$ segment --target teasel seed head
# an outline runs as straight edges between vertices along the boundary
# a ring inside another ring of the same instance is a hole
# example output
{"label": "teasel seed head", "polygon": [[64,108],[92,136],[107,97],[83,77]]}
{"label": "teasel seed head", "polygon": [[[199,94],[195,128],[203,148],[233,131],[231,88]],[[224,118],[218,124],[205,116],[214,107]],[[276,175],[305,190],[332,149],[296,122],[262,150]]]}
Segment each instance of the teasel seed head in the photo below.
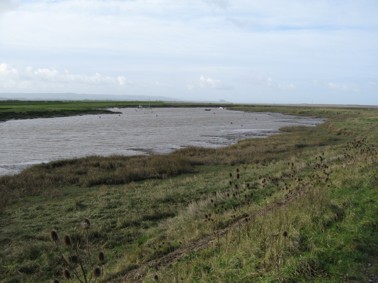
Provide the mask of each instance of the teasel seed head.
{"label": "teasel seed head", "polygon": [[79,257],[75,255],[71,256],[69,258],[70,263],[77,264],[79,263]]}
{"label": "teasel seed head", "polygon": [[72,243],[71,239],[69,235],[65,235],[64,238],[64,242],[67,247],[71,247]]}
{"label": "teasel seed head", "polygon": [[101,250],[98,255],[99,262],[102,264],[106,263],[105,262],[105,255]]}
{"label": "teasel seed head", "polygon": [[50,234],[51,240],[55,242],[56,242],[60,239],[59,238],[58,234],[56,230],[52,230]]}
{"label": "teasel seed head", "polygon": [[65,269],[63,273],[64,277],[67,279],[71,279],[71,274],[69,270]]}
{"label": "teasel seed head", "polygon": [[100,277],[101,275],[101,268],[99,267],[95,267],[97,268],[94,268],[93,272],[93,276],[96,278]]}

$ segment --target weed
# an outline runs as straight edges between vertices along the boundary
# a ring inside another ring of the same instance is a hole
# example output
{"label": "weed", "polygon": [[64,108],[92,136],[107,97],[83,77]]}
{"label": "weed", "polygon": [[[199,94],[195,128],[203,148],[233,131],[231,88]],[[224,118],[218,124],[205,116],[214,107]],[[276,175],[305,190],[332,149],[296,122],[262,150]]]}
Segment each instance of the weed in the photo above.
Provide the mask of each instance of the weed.
{"label": "weed", "polygon": [[96,281],[99,278],[103,277],[104,273],[104,266],[106,261],[104,252],[100,251],[95,260],[94,258],[91,246],[89,240],[89,231],[91,227],[90,219],[86,218],[81,222],[81,226],[85,232],[85,235],[76,236],[74,241],[68,234],[64,236],[62,242],[56,230],[51,230],[50,236],[55,245],[57,254],[58,254],[61,261],[60,265],[63,271],[62,272],[63,277],[67,280],[75,279],[79,282],[84,283],[88,283],[92,282],[92,279]]}

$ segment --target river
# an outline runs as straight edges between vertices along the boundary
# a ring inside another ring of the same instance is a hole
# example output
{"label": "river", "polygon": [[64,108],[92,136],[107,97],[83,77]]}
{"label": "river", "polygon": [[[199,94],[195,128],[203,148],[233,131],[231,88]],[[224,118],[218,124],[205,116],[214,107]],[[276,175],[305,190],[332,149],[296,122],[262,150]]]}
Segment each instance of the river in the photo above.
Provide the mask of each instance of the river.
{"label": "river", "polygon": [[215,147],[226,146],[234,143],[241,139],[263,137],[273,134],[278,133],[279,128],[296,125],[313,126],[323,123],[322,119],[299,117],[273,113],[251,113],[214,108],[138,108],[113,109],[120,113],[101,115],[88,115],[57,118],[49,118],[18,120],[12,120],[0,123],[0,175],[14,174],[32,165],[55,160],[81,157],[93,155],[107,156],[112,155],[132,155],[156,153],[167,153],[173,150],[188,146]]}

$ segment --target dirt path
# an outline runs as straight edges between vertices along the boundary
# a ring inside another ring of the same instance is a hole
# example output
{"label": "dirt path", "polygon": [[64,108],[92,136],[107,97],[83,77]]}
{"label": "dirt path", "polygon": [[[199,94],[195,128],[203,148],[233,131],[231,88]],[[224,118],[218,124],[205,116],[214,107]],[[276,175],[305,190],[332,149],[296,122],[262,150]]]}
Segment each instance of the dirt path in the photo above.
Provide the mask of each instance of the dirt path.
{"label": "dirt path", "polygon": [[266,206],[252,214],[243,216],[231,223],[228,227],[221,229],[206,237],[191,242],[185,246],[171,252],[159,258],[150,260],[143,263],[138,268],[128,271],[123,274],[118,274],[116,278],[109,279],[108,282],[142,282],[149,268],[154,268],[159,269],[160,267],[164,267],[178,260],[184,256],[204,249],[210,246],[217,238],[223,236],[232,229],[249,220],[253,216],[259,216],[264,215],[273,210],[291,203],[302,196],[308,193],[310,186],[305,186],[303,189],[295,191],[286,195],[284,199],[276,201]]}

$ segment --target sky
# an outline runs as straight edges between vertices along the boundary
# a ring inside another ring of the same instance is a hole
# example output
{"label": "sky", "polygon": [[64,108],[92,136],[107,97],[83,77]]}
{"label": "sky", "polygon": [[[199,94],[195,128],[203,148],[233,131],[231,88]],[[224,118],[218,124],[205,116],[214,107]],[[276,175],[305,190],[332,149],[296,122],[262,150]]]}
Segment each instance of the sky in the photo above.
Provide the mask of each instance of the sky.
{"label": "sky", "polygon": [[347,104],[378,105],[378,0],[104,0],[0,0],[0,93],[27,93],[33,99],[33,93],[66,93],[91,94],[160,96],[189,101],[223,101],[239,103],[272,103]]}

